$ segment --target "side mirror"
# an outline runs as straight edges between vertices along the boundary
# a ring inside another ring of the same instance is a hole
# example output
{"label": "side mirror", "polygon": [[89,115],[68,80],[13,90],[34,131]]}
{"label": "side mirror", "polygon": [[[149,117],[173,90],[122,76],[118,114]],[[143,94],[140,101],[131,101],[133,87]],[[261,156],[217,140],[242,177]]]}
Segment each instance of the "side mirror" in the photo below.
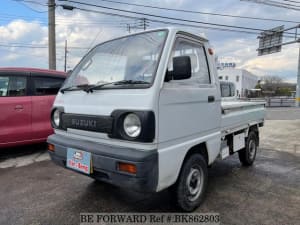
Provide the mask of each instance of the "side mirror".
{"label": "side mirror", "polygon": [[179,56],[173,58],[173,71],[168,71],[166,77],[166,81],[172,80],[178,80],[189,79],[191,76],[191,60],[189,56]]}

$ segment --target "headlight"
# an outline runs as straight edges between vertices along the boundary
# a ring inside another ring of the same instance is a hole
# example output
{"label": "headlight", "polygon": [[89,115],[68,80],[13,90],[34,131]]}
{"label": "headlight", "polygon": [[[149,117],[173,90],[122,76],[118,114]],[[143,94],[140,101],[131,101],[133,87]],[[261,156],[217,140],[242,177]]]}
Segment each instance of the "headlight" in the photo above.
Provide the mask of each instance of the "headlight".
{"label": "headlight", "polygon": [[52,120],[53,122],[56,127],[59,127],[60,123],[60,112],[57,108],[53,113]]}
{"label": "headlight", "polygon": [[124,117],[123,127],[126,134],[127,135],[132,138],[135,138],[139,136],[141,132],[141,121],[139,117],[135,114],[133,113],[129,113],[131,114],[126,115],[125,119]]}

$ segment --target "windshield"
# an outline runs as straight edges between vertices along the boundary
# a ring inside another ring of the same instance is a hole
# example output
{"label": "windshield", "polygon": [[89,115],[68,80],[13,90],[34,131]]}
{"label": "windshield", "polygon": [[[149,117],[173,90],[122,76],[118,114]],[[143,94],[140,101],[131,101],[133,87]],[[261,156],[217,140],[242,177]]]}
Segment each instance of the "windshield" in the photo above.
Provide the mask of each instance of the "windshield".
{"label": "windshield", "polygon": [[[124,83],[124,85],[134,84],[138,87],[140,85],[151,84],[153,80],[164,43],[167,34],[167,30],[156,31],[148,32],[121,38],[106,42],[97,46],[88,53],[78,65],[77,65],[72,73],[65,83],[64,88],[83,85],[96,85],[115,82],[119,81],[130,80],[130,83]],[[114,86],[114,87],[117,88],[123,85]],[[133,81],[139,81],[137,82],[131,82]]]}

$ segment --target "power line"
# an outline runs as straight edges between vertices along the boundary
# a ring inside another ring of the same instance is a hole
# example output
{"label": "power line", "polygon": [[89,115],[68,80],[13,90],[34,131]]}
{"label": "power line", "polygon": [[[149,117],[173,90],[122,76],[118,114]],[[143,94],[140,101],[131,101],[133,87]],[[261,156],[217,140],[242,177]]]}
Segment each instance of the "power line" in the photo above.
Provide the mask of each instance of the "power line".
{"label": "power line", "polygon": [[[180,21],[180,22],[169,21],[153,19],[151,18],[147,18],[148,21],[156,22],[164,24],[169,24],[182,26],[186,26],[196,28],[209,29],[225,31],[244,33],[253,34],[257,35],[257,34],[266,30],[262,29],[246,27],[230,25],[211,23],[204,22],[192,20],[182,19],[172,17],[162,16],[146,13],[138,12],[134,12],[129,10],[119,9],[108,7],[93,4],[78,2],[79,1],[65,0],[76,4],[89,6],[101,8],[124,12],[128,13],[139,14],[139,15],[155,17],[171,20]],[[123,17],[127,18],[142,19],[139,17],[135,16],[131,16],[117,13],[105,12],[96,10],[81,8],[75,6],[63,5],[59,5],[64,8],[73,9],[77,9],[83,11],[99,13],[107,15]],[[193,23],[209,25],[211,26],[205,26],[201,25],[201,26],[193,24],[189,24],[189,23]],[[287,37],[293,37],[291,36],[284,36]],[[187,23],[181,23],[183,22],[189,22]],[[294,33],[291,34],[294,35]]]}
{"label": "power line", "polygon": [[[215,27],[201,26],[197,25],[189,24],[184,23],[167,21],[152,19],[146,19],[149,21],[161,24],[173,25],[187,27],[199,28],[203,29],[216,30],[227,32],[233,32],[250,34],[254,35],[258,35],[260,33],[249,31],[241,30],[237,30],[225,28]],[[141,18],[133,16],[123,15],[122,14],[110,13],[96,10],[77,8],[79,7],[74,7],[74,9],[77,9],[83,11],[97,13],[113,16],[123,17],[128,18],[132,18],[141,19]],[[294,36],[286,36],[284,37],[294,38]]]}
{"label": "power line", "polygon": [[39,5],[44,6],[49,6],[47,4],[43,4],[43,3],[30,0],[13,0],[11,1],[19,2],[30,3]]}
{"label": "power line", "polygon": [[[244,33],[256,35],[259,34],[256,32],[249,31],[243,30],[236,30],[227,28],[217,27],[213,27],[196,25],[183,23],[178,22],[166,21],[154,19],[147,18],[148,21],[171,25],[181,26],[197,28],[214,30],[225,31],[231,32]],[[85,9],[77,7],[74,6],[74,10],[75,9],[87,12],[99,13],[101,14],[113,16],[128,18],[141,19],[140,17],[125,15],[114,13],[105,12],[97,10]]]}
{"label": "power line", "polygon": [[28,2],[41,5],[46,6],[48,5],[42,5],[44,4],[33,1],[27,0],[29,1],[21,0],[11,0],[17,2],[21,4],[27,8],[37,13],[45,13],[49,11],[40,11],[33,8],[27,5],[26,2]]}
{"label": "power line", "polygon": [[[196,14],[210,15],[215,16],[227,17],[238,18],[256,20],[260,20],[278,22],[295,23],[299,23],[299,22],[291,20],[285,20],[266,18],[254,17],[246,16],[242,16],[226,14],[215,13],[211,13],[199,11],[188,10],[171,8],[161,7],[150,5],[123,2],[110,0],[100,0],[98,1],[107,2],[121,4],[126,5],[142,7],[147,8],[157,9],[170,11],[181,12]],[[61,1],[69,1],[67,0],[58,0]]]}
{"label": "power line", "polygon": [[[35,21],[38,20],[38,22],[44,22],[40,20],[44,20],[47,18],[45,17],[39,17],[27,15],[26,16],[24,15],[11,14],[1,13],[0,16],[0,18],[9,19],[34,19]],[[108,23],[112,22],[115,23],[132,22],[132,20],[125,20],[127,21],[121,20],[114,20],[108,19],[110,20],[101,19],[101,21],[95,21],[91,22],[90,20],[84,19],[76,19],[76,24],[78,24],[77,21],[83,22],[85,24],[97,24]],[[61,18],[57,18],[56,16],[56,21],[70,23],[74,23],[74,21],[73,21],[68,18],[67,19]],[[65,15],[60,14],[60,16],[62,16],[63,17]]]}
{"label": "power line", "polygon": [[100,28],[93,40],[90,44],[88,48],[86,53],[93,47],[95,42],[99,36],[102,32],[102,29]]}
{"label": "power line", "polygon": [[[114,22],[113,21],[111,22],[96,22],[76,23],[76,25],[87,27],[95,27],[95,25],[100,25],[112,27],[123,27],[121,26],[122,22],[120,21],[119,23],[118,21]],[[59,22],[59,21],[55,23],[55,25],[60,26],[73,25],[74,23],[72,21],[68,22],[67,21],[63,22]],[[46,22],[36,20],[32,21],[26,21],[22,19],[21,19],[22,21],[27,22],[33,23],[41,25],[48,25],[48,23]],[[11,20],[7,18],[5,19],[0,19],[0,21],[4,21],[11,22]]]}
{"label": "power line", "polygon": [[269,3],[267,2],[280,5],[284,6],[293,7],[298,7],[300,6],[296,5],[290,3],[280,2],[272,0],[266,0],[262,1],[262,0],[260,1],[263,2]]}
{"label": "power line", "polygon": [[[132,23],[136,22],[132,20],[125,21],[119,20],[121,21],[115,20],[117,21],[110,20],[112,21],[106,21],[90,22],[87,20],[81,20],[87,22],[76,22],[76,25],[82,25],[86,27],[94,27],[94,25],[106,25],[112,27],[121,27],[120,25],[125,23]],[[55,25],[59,25],[63,26],[68,25],[74,25],[74,22],[69,20],[60,19],[56,19],[56,21]],[[21,20],[27,23],[36,23],[42,25],[48,25],[48,22],[38,20],[38,19],[30,21],[25,20],[25,18],[21,18],[17,19],[16,17],[16,20]],[[0,14],[0,21],[5,21],[12,22],[11,18],[3,17],[2,18]],[[14,17],[13,19],[15,19]]]}
{"label": "power line", "polygon": [[239,0],[242,1],[252,2],[254,3],[267,5],[281,8],[290,9],[300,11],[300,8],[297,8],[300,6],[294,5],[291,6],[286,4],[287,3],[282,3],[270,0],[265,1],[259,0]]}
{"label": "power line", "polygon": [[[135,12],[127,10],[123,10],[114,8],[91,4],[74,1],[66,0],[66,1],[75,3],[80,4],[97,7],[114,10],[120,11],[128,13],[133,13],[137,14],[150,16],[155,17],[172,20],[188,22],[189,23],[193,23],[204,24],[213,26],[217,26],[216,27],[198,26],[190,24],[167,21],[160,20],[148,19],[147,20],[154,22],[166,24],[171,24],[175,25],[186,26],[205,29],[212,29],[225,31],[238,32],[246,33],[257,34],[257,33],[246,31],[244,30],[259,31],[265,31],[262,29],[252,28],[239,26],[235,26],[222,24],[208,23],[192,20],[180,19],[172,17],[169,17],[156,15],[145,13]],[[129,16],[118,14],[104,12],[92,10],[92,12],[102,13],[102,14],[118,16],[125,17],[133,19],[142,19],[138,17]],[[83,9],[76,7],[74,8],[81,10],[90,11],[91,13],[91,10]],[[227,29],[223,28],[223,27],[227,27]],[[228,29],[229,28],[235,28],[233,29]],[[219,27],[221,26],[222,28]]]}
{"label": "power line", "polygon": [[283,1],[296,3],[299,4],[300,4],[300,2],[299,1],[287,0],[283,0]]}
{"label": "power line", "polygon": [[[215,27],[202,26],[190,24],[182,23],[178,22],[166,21],[161,20],[151,19],[148,18],[149,21],[158,23],[163,24],[180,26],[197,28],[213,30],[217,30],[227,32],[233,32],[250,34],[254,35],[258,35],[259,33],[251,31],[239,30],[231,29],[227,28]],[[81,10],[82,11],[89,12],[98,13],[106,15],[113,16],[128,18],[135,19],[142,19],[139,17],[126,15],[114,13],[100,11],[98,10],[85,9],[73,6],[72,5],[73,9]],[[284,37],[294,38],[294,36],[286,36]],[[60,5],[63,7],[64,7],[64,5]]]}
{"label": "power line", "polygon": [[300,4],[300,2],[299,1],[287,0],[283,0],[283,1],[296,3],[299,4]]}
{"label": "power line", "polygon": [[13,19],[18,18],[20,18],[31,19],[29,18],[34,19],[44,19],[47,17],[41,17],[26,15],[27,16],[23,15],[11,14],[2,13],[2,11],[0,17],[13,18]]}
{"label": "power line", "polygon": [[[40,49],[47,49],[48,47],[48,45],[38,45],[22,43],[0,43],[0,45],[1,47],[14,48],[14,47],[19,48],[23,48]],[[69,46],[71,47],[68,47],[68,49],[78,49],[83,50],[90,49],[86,47]],[[63,49],[65,47],[63,46],[57,46],[57,48],[59,48]]]}
{"label": "power line", "polygon": [[193,20],[175,18],[175,17],[162,16],[148,13],[138,12],[122,9],[118,9],[110,7],[93,4],[89,3],[85,3],[71,0],[65,0],[65,1],[73,3],[82,5],[89,6],[106,9],[113,10],[121,12],[136,14],[145,16],[149,16],[164,19],[173,20],[186,22],[193,23],[208,25],[214,26],[218,26],[230,28],[241,29],[254,31],[258,31],[261,32],[266,30],[255,28],[247,27],[230,25],[224,24],[220,24],[214,23],[204,22]]}

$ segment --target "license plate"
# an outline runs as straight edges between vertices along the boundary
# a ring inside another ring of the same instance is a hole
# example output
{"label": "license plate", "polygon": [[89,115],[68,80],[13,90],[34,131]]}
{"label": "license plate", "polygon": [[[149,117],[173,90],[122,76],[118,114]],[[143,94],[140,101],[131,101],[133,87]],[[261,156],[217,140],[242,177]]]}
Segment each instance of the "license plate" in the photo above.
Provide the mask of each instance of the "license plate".
{"label": "license plate", "polygon": [[67,151],[67,167],[81,172],[86,174],[90,174],[92,171],[92,166],[91,168],[92,163],[91,158],[91,154],[90,152],[86,152],[84,151],[71,148],[68,148]]}

